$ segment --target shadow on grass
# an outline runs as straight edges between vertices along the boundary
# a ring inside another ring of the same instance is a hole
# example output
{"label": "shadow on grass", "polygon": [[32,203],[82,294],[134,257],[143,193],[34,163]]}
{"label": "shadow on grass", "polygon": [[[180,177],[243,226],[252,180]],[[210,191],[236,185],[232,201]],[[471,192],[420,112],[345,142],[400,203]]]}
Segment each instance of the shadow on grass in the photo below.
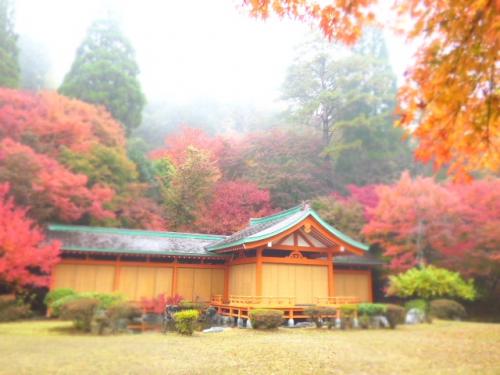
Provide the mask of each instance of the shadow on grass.
{"label": "shadow on grass", "polygon": [[73,325],[68,325],[64,326],[59,326],[51,327],[47,329],[48,332],[55,333],[63,335],[80,336],[91,336],[93,335],[89,332],[84,332],[75,328]]}

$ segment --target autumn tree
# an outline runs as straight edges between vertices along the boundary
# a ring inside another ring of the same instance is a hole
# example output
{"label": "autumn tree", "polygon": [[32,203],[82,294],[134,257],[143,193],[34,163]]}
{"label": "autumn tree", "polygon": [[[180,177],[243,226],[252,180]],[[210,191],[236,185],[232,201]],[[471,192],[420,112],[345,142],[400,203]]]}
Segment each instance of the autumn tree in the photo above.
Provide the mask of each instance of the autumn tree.
{"label": "autumn tree", "polygon": [[113,213],[105,209],[104,205],[112,199],[114,195],[113,190],[101,185],[95,185],[91,188],[87,187],[87,176],[80,174],[74,174],[55,160],[45,155],[37,153],[30,148],[5,137],[0,143],[0,182],[7,182],[11,184],[11,193],[17,204],[30,207],[30,215],[41,222],[49,220],[72,222],[79,220],[85,215],[97,218],[115,217]]}
{"label": "autumn tree", "polygon": [[0,184],[0,283],[5,284],[15,291],[28,286],[48,286],[50,280],[49,276],[52,269],[58,261],[60,243],[56,242],[46,243],[41,229],[26,215],[27,209],[15,205],[13,198],[8,195],[9,189],[8,184]]}
{"label": "autumn tree", "polygon": [[317,211],[320,216],[327,222],[349,236],[358,240],[363,240],[364,238],[362,231],[363,228],[366,223],[364,212],[364,207],[359,203],[351,199],[350,200],[344,199],[346,200],[339,199],[331,195],[329,196],[318,197],[311,201],[312,208]]}
{"label": "autumn tree", "polygon": [[[476,169],[496,171],[500,168],[500,132],[498,83],[499,79],[498,54],[500,43],[498,36],[498,20],[499,3],[494,1],[444,2],[427,2],[394,0],[391,26],[397,29],[411,42],[418,43],[415,64],[407,71],[405,83],[399,92],[400,126],[420,141],[416,154],[421,161],[433,161],[437,168],[450,164],[449,172],[460,177]],[[387,12],[377,12],[377,5],[383,6],[380,0],[353,1],[332,0],[326,3],[315,0],[243,0],[243,4],[256,16],[265,18],[272,14],[316,23],[328,39],[353,44],[360,38],[364,26],[374,23],[376,13],[383,17]],[[389,23],[387,19],[377,19],[378,23],[385,25]]]}
{"label": "autumn tree", "polygon": [[439,251],[454,243],[454,230],[462,219],[458,212],[452,208],[459,204],[457,198],[444,187],[436,183],[432,178],[418,177],[413,179],[406,171],[394,186],[378,186],[377,191],[380,200],[377,206],[371,212],[373,216],[363,231],[370,241],[379,243],[385,250],[384,255],[391,259],[390,267],[398,271],[410,268],[417,264],[423,264],[436,261],[442,256]]}
{"label": "autumn tree", "polygon": [[54,93],[45,92],[37,93],[0,89],[0,137],[4,151],[0,158],[0,180],[11,183],[13,195],[18,203],[31,206],[30,214],[38,220],[54,220],[86,224],[165,229],[162,210],[149,195],[148,186],[139,181],[137,167],[128,157],[123,127],[102,107],[98,107]]}
{"label": "autumn tree", "polygon": [[226,234],[231,234],[247,226],[250,218],[265,216],[272,212],[270,204],[270,196],[269,191],[259,189],[255,183],[240,181],[221,181],[216,184],[213,196],[209,204],[203,207],[197,218],[195,225],[196,230],[203,233]]}
{"label": "autumn tree", "polygon": [[288,208],[301,202],[319,195],[328,194],[333,188],[332,182],[331,163],[321,155],[322,143],[320,136],[309,132],[289,131],[275,129],[271,131],[250,133],[240,139],[234,140],[225,150],[220,159],[221,169],[226,180],[244,180],[256,183],[262,189],[270,190],[271,200],[273,208]]}
{"label": "autumn tree", "polygon": [[20,71],[18,59],[19,50],[17,44],[17,36],[14,30],[14,4],[12,0],[0,0],[0,86],[9,87],[19,87]]}
{"label": "autumn tree", "polygon": [[379,243],[385,250],[384,254],[391,260],[390,267],[394,270],[401,271],[419,263],[429,263],[455,270],[468,277],[474,277],[482,294],[490,297],[499,292],[500,272],[500,258],[497,253],[500,242],[500,233],[498,224],[500,220],[500,181],[496,178],[487,178],[467,184],[436,183],[433,179],[420,177],[413,179],[405,173],[399,182],[392,186],[378,186],[377,191],[380,200],[376,208],[369,210],[371,218],[363,230],[372,243]]}
{"label": "autumn tree", "polygon": [[135,53],[130,43],[123,35],[117,22],[111,19],[97,20],[90,27],[85,39],[78,49],[75,59],[59,90],[63,94],[90,103],[103,105],[116,119],[122,123],[128,133],[140,125],[145,101],[138,78],[139,69],[135,59]]}
{"label": "autumn tree", "polygon": [[193,224],[198,214],[203,207],[209,203],[213,192],[215,182],[220,178],[220,172],[215,162],[211,160],[208,152],[196,148],[192,146],[188,146],[184,161],[176,167],[174,175],[173,175],[170,188],[166,189],[164,198],[166,205],[168,218],[173,227],[177,229],[188,228]]}

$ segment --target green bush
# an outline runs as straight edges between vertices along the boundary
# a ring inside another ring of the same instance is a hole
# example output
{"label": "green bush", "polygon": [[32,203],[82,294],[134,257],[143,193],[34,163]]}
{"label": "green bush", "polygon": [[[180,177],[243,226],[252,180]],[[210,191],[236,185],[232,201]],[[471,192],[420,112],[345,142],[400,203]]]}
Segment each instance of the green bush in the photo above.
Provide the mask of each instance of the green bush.
{"label": "green bush", "polygon": [[112,305],[106,310],[106,314],[109,320],[112,331],[114,333],[127,329],[129,323],[130,323],[136,318],[140,318],[142,315],[142,310],[138,307],[128,302],[119,302]]}
{"label": "green bush", "polygon": [[208,307],[208,305],[204,303],[195,302],[187,301],[181,301],[179,304],[179,308],[182,310],[194,310],[203,311],[207,309]]}
{"label": "green bush", "polygon": [[388,321],[391,328],[395,329],[398,324],[404,324],[405,320],[406,312],[405,308],[401,306],[393,304],[389,304],[385,305],[386,308],[385,315]]}
{"label": "green bush", "polygon": [[358,305],[343,305],[340,307],[341,315],[341,327],[344,329],[353,327],[354,317],[358,309]]}
{"label": "green bush", "polygon": [[82,330],[86,332],[90,332],[91,328],[92,321],[96,312],[98,309],[101,302],[97,299],[93,298],[78,298],[80,299],[70,300],[61,307],[60,312],[60,317],[63,319],[72,320],[76,328]]}
{"label": "green bush", "polygon": [[304,309],[304,314],[308,316],[311,321],[315,324],[317,328],[321,328],[325,319],[331,319],[331,316],[336,314],[335,308],[323,306],[312,306]]}
{"label": "green bush", "polygon": [[178,312],[173,315],[177,332],[183,335],[192,335],[194,331],[195,324],[200,314],[198,310],[183,310]]}
{"label": "green bush", "polygon": [[14,321],[31,317],[32,313],[29,305],[25,303],[20,299],[17,299],[15,295],[11,294],[9,295],[0,295],[0,322]]}
{"label": "green bush", "polygon": [[429,310],[431,316],[439,319],[452,320],[463,320],[466,316],[466,311],[463,305],[453,300],[445,299],[439,299],[431,302]]}
{"label": "green bush", "polygon": [[362,315],[358,318],[358,322],[361,328],[366,329],[370,328],[372,324],[372,320],[370,316],[366,315]]}
{"label": "green bush", "polygon": [[283,311],[278,310],[266,309],[256,309],[250,311],[249,316],[253,329],[273,329],[279,327],[283,322],[283,315],[284,315]]}
{"label": "green bush", "polygon": [[386,311],[386,305],[378,303],[363,303],[358,305],[358,311],[360,315],[365,315],[370,317],[378,315],[383,315]]}
{"label": "green bush", "polygon": [[455,297],[467,300],[474,300],[477,294],[472,280],[465,281],[458,272],[453,272],[443,268],[439,268],[432,266],[426,266],[419,268],[413,268],[403,273],[389,277],[390,282],[387,294],[407,298],[416,297],[428,300],[438,297]]}
{"label": "green bush", "polygon": [[343,317],[348,318],[353,318],[356,311],[358,311],[358,305],[352,305],[346,304],[348,305],[344,305],[340,306],[341,315],[342,319]]}
{"label": "green bush", "polygon": [[109,293],[87,292],[81,292],[83,293],[69,294],[52,302],[49,306],[51,310],[51,316],[59,317],[61,313],[61,308],[67,303],[81,299],[95,299],[99,301],[99,308],[104,309],[104,310],[116,303],[123,302],[125,298],[120,294]]}
{"label": "green bush", "polygon": [[48,292],[45,297],[44,300],[45,305],[50,308],[53,303],[67,296],[74,295],[78,294],[72,289],[68,288],[60,288]]}
{"label": "green bush", "polygon": [[428,312],[427,311],[428,304],[425,300],[421,299],[414,299],[407,302],[406,302],[404,306],[406,311],[408,311],[412,309],[417,309],[424,313]]}

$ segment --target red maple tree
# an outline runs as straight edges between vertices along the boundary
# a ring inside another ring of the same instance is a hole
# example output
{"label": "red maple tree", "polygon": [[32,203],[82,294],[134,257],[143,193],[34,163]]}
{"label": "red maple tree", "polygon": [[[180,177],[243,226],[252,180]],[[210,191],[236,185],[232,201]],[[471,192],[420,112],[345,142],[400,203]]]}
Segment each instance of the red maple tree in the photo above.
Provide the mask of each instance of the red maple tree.
{"label": "red maple tree", "polygon": [[216,184],[214,191],[214,195],[210,204],[202,209],[195,224],[196,229],[201,232],[220,234],[231,234],[247,226],[250,218],[264,216],[272,212],[270,201],[270,194],[268,190],[260,190],[256,184],[242,181],[224,181]]}
{"label": "red maple tree", "polygon": [[9,188],[8,184],[0,184],[0,281],[16,289],[26,286],[49,286],[49,274],[59,258],[60,243],[56,241],[46,244],[43,233],[26,215],[27,209],[16,206],[12,197],[8,196]]}

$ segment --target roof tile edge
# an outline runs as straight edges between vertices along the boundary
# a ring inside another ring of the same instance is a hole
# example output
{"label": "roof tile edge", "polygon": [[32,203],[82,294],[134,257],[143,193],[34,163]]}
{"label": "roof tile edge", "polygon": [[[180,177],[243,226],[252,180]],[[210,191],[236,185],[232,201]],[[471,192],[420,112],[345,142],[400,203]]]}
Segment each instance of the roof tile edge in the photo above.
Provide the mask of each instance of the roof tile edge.
{"label": "roof tile edge", "polygon": [[121,234],[126,235],[141,235],[157,237],[176,238],[183,238],[202,239],[216,241],[226,238],[228,236],[222,235],[203,234],[193,233],[169,232],[136,229],[118,228],[96,227],[74,225],[56,224],[49,224],[46,228],[50,231],[62,231],[69,232],[74,231],[78,232],[95,233]]}

